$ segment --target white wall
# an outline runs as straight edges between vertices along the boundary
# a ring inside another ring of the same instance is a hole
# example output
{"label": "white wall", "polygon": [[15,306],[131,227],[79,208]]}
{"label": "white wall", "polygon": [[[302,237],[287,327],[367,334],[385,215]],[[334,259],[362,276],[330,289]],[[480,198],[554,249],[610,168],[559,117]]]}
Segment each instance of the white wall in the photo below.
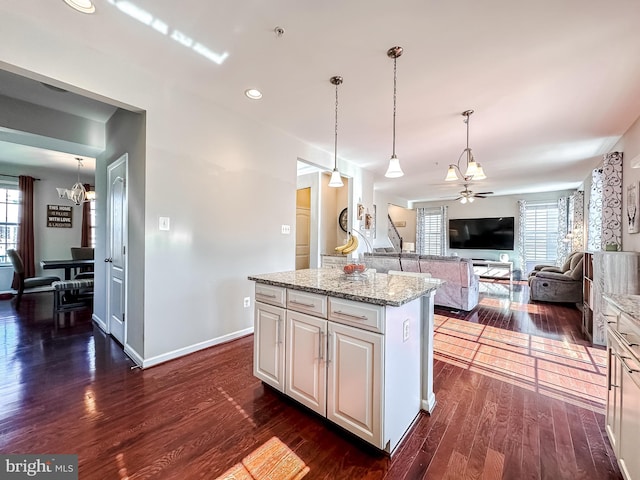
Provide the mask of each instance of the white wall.
{"label": "white wall", "polygon": [[[96,43],[98,32],[78,42],[50,22],[4,9],[3,36],[15,41],[0,43],[0,66],[14,71],[51,78],[68,86],[71,91],[95,92],[99,96],[132,106],[147,113],[146,160],[144,171],[145,204],[138,218],[145,238],[129,240],[143,242],[144,287],[139,296],[144,305],[143,319],[129,317],[128,321],[144,322],[144,359],[147,366],[252,331],[253,309],[243,307],[243,297],[253,296],[253,283],[246,278],[251,274],[294,269],[295,236],[281,234],[281,224],[295,225],[296,160],[300,158],[331,168],[332,155],[317,150],[284,133],[221,108],[199,93],[190,91],[187,77],[183,82],[165,79],[165,72],[145,70],[146,65],[128,61],[128,51],[111,51],[109,45]],[[372,178],[351,167],[345,173],[353,179],[349,195],[361,197],[365,188],[372,192]],[[163,233],[158,230],[158,216],[171,217],[171,230]],[[47,45],[65,54],[55,55],[41,45]],[[364,198],[370,205],[373,198]]]}
{"label": "white wall", "polygon": [[415,244],[416,240],[416,224],[417,218],[415,209],[410,209],[393,205],[388,205],[388,213],[395,225],[398,221],[403,221],[407,224],[404,227],[396,226],[397,229],[404,242],[410,242]]}
{"label": "white wall", "polygon": [[627,203],[626,192],[627,186],[634,182],[640,182],[640,165],[633,167],[632,164],[640,164],[640,117],[631,126],[612,150],[623,152],[623,200],[622,204],[623,220],[622,247],[624,251],[640,251],[640,234],[629,234],[626,227],[626,219]]}

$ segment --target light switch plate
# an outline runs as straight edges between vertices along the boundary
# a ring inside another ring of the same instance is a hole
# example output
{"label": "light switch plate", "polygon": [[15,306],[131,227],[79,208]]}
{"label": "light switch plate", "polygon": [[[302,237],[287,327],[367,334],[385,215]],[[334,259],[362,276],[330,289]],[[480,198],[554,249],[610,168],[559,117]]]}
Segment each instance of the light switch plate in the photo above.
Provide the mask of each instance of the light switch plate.
{"label": "light switch plate", "polygon": [[170,230],[170,218],[168,217],[159,217],[159,230],[162,230],[166,231]]}
{"label": "light switch plate", "polygon": [[282,225],[281,228],[282,235],[283,234],[287,235],[291,233],[291,226],[289,225]]}
{"label": "light switch plate", "polygon": [[406,342],[409,338],[409,325],[410,321],[411,320],[407,319],[403,322],[403,342]]}

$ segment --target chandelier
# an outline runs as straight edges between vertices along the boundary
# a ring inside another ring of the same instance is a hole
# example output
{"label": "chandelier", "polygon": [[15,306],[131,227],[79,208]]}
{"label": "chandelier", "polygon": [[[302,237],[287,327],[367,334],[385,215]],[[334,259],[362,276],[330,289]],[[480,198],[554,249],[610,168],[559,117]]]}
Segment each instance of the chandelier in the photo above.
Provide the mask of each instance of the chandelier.
{"label": "chandelier", "polygon": [[[469,125],[470,117],[474,112],[474,110],[467,110],[461,113],[465,117],[464,122],[466,125],[466,147],[463,151],[458,159],[457,164],[451,164],[450,163],[445,181],[453,181],[462,180],[465,182],[469,182],[472,180],[481,180],[486,178],[486,176],[481,165],[475,161],[471,148],[469,146]],[[466,153],[466,168],[463,175],[460,165],[460,161]]]}
{"label": "chandelier", "polygon": [[76,157],[78,164],[77,181],[70,189],[62,188],[56,188],[59,198],[63,199],[67,199],[73,202],[78,206],[95,198],[95,191],[87,191],[84,186],[80,181],[80,169],[82,166],[82,158]]}

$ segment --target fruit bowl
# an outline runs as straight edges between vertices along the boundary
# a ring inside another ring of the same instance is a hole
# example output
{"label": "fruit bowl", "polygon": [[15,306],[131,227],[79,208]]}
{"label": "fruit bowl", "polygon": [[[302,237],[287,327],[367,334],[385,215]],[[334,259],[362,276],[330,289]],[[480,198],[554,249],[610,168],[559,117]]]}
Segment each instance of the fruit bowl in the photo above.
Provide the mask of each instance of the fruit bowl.
{"label": "fruit bowl", "polygon": [[343,271],[348,279],[358,279],[365,278],[366,265],[359,263],[349,263],[343,267]]}

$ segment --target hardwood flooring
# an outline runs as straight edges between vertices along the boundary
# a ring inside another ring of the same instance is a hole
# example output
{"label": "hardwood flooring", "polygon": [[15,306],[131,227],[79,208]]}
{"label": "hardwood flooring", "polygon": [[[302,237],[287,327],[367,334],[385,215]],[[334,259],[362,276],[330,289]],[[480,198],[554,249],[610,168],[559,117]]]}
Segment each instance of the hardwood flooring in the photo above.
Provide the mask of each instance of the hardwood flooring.
{"label": "hardwood flooring", "polygon": [[529,303],[527,286],[515,285],[511,293],[502,284],[485,284],[480,307],[467,314],[437,309],[436,351],[434,388],[438,402],[432,415],[421,414],[404,442],[390,459],[267,387],[252,376],[252,335],[145,370],[134,369],[119,345],[93,326],[87,314],[76,314],[73,325],[54,330],[51,319],[51,298],[47,295],[27,295],[18,314],[7,300],[0,303],[0,453],[78,453],[80,479],[191,479],[195,478],[308,479],[622,479],[605,434],[603,413],[605,377],[604,350],[584,343],[579,332],[580,312],[571,306]]}

